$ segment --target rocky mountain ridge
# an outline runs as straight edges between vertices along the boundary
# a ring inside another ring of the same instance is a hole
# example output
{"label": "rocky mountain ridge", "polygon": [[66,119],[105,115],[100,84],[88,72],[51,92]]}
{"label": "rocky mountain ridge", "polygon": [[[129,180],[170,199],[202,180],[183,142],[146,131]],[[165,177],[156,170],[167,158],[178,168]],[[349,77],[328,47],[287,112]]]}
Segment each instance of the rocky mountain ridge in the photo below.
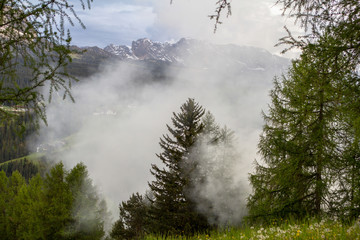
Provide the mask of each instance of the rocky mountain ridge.
{"label": "rocky mountain ridge", "polygon": [[146,38],[142,38],[132,42],[131,46],[110,44],[104,48],[94,47],[81,47],[73,46],[72,49],[79,52],[73,55],[73,60],[69,67],[72,74],[79,77],[87,77],[99,71],[102,65],[107,65],[117,61],[121,61],[137,65],[148,68],[154,79],[163,79],[167,73],[166,69],[180,67],[196,69],[203,71],[205,70],[218,69],[226,76],[228,72],[236,72],[241,75],[246,74],[259,74],[272,75],[277,74],[285,70],[289,66],[290,60],[273,54],[264,49],[246,46],[240,46],[232,44],[222,45],[218,45],[203,41],[183,38],[174,43],[164,42],[164,43],[152,41]]}
{"label": "rocky mountain ridge", "polygon": [[226,59],[225,64],[237,62],[238,64],[246,65],[250,68],[259,69],[263,68],[270,63],[270,65],[281,65],[286,64],[289,60],[272,54],[264,49],[253,47],[233,45],[234,44],[222,45],[217,45],[202,41],[191,39],[182,38],[178,42],[174,43],[164,42],[165,43],[151,41],[150,39],[144,38],[132,42],[131,46],[109,44],[103,50],[116,56],[122,60],[128,59],[135,60],[161,61],[163,62],[187,65],[186,62],[194,56],[202,58],[203,65],[207,65],[215,59]]}
{"label": "rocky mountain ridge", "polygon": [[102,49],[98,47],[79,47],[73,46],[74,49],[86,50],[84,56],[89,55],[94,56],[95,54],[99,58],[115,58],[121,60],[161,61],[161,62],[187,65],[187,61],[192,58],[195,57],[202,59],[202,64],[206,65],[217,59],[227,59],[227,62],[236,62],[239,64],[247,65],[251,68],[261,68],[270,63],[270,65],[282,65],[290,61],[288,59],[274,55],[264,49],[246,46],[240,46],[232,44],[222,45],[213,44],[203,41],[183,38],[175,43],[164,42],[164,43],[153,41],[147,38],[143,38],[132,42],[131,46],[110,44]]}

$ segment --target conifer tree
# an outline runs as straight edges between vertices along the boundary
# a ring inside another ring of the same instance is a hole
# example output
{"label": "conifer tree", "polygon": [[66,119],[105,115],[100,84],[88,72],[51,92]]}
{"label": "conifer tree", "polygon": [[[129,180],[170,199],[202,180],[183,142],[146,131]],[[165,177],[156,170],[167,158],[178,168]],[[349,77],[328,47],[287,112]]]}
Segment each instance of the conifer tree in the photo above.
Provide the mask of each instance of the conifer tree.
{"label": "conifer tree", "polygon": [[88,175],[86,167],[83,163],[79,163],[68,173],[65,179],[72,196],[71,204],[72,219],[71,224],[66,229],[66,235],[70,238],[79,240],[84,239],[91,240],[101,239],[105,236],[104,227],[105,221],[107,221],[108,215],[107,210],[103,208],[103,203]]}
{"label": "conifer tree", "polygon": [[65,231],[67,226],[71,223],[72,219],[71,215],[72,211],[71,207],[72,205],[72,195],[68,185],[65,180],[66,172],[62,163],[59,163],[54,166],[46,176],[44,183],[45,194],[44,197],[45,204],[44,208],[43,221],[46,225],[44,233],[45,239],[64,239]]}
{"label": "conifer tree", "polygon": [[45,204],[44,203],[44,183],[42,179],[39,174],[34,177],[30,179],[29,184],[24,184],[17,196],[12,200],[16,203],[18,211],[17,212],[17,217],[21,220],[17,227],[16,235],[17,239],[45,239],[44,232],[46,228],[47,222],[43,222],[43,216]]}
{"label": "conifer tree", "polygon": [[145,235],[148,222],[147,217],[148,206],[145,202],[146,199],[138,193],[132,195],[128,201],[124,201],[120,204],[119,208],[120,212],[120,218],[115,223],[112,229],[111,237],[115,239],[124,239],[128,240],[133,239],[142,239]]}
{"label": "conifer tree", "polygon": [[3,233],[4,239],[6,239],[4,235],[5,235],[6,231],[6,218],[7,220],[6,211],[7,204],[8,188],[8,179],[4,171],[0,171],[0,233]]}
{"label": "conifer tree", "polygon": [[307,214],[319,216],[323,212],[329,210],[329,200],[333,198],[330,188],[333,184],[334,178],[338,173],[334,166],[342,159],[343,154],[338,144],[346,144],[342,140],[341,117],[344,113],[344,105],[343,101],[347,79],[352,75],[351,68],[347,67],[346,61],[341,62],[341,58],[337,58],[337,64],[333,64],[332,59],[315,46],[309,46],[298,61],[294,61],[287,77],[283,76],[282,81],[275,79],[275,86],[271,93],[272,103],[267,114],[264,114],[265,124],[259,145],[259,150],[264,164],[256,163],[256,172],[250,176],[250,181],[253,187],[253,193],[249,198],[248,203],[250,218],[265,220],[274,217],[287,217],[292,216],[300,218]]}
{"label": "conifer tree", "polygon": [[172,121],[173,127],[167,126],[170,136],[167,134],[160,139],[160,146],[163,152],[157,155],[165,167],[161,168],[154,164],[152,166],[151,172],[156,179],[148,184],[154,197],[151,201],[149,212],[150,223],[152,231],[163,235],[172,234],[191,235],[198,231],[203,231],[207,229],[208,225],[205,218],[195,212],[195,205],[185,194],[185,190],[189,183],[189,173],[184,171],[183,164],[189,164],[187,161],[190,149],[195,143],[199,134],[202,132],[204,127],[201,121],[205,111],[201,106],[192,99],[188,99],[181,107],[179,113],[173,113]]}
{"label": "conifer tree", "polygon": [[[18,226],[21,223],[22,219],[20,219],[20,212],[18,199],[17,197],[23,188],[25,184],[25,180],[18,171],[16,171],[9,177],[8,182],[8,190],[6,195],[7,198],[5,214],[6,218],[5,222],[7,226],[7,230],[6,232],[7,234],[4,234],[3,239],[12,239],[13,237],[18,235]],[[8,238],[6,238],[6,235],[7,235]]]}

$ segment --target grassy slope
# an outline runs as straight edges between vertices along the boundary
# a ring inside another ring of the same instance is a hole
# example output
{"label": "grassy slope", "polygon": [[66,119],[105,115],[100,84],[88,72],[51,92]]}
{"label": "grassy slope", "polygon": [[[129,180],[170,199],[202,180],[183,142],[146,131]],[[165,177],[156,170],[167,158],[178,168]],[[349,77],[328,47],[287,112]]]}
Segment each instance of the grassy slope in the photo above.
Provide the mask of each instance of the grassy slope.
{"label": "grassy slope", "polygon": [[[46,158],[47,153],[43,152],[39,153],[32,153],[26,156],[21,157],[14,159],[12,159],[2,163],[0,163],[0,167],[11,162],[20,161],[25,159],[25,158],[33,163],[34,165],[39,166],[41,158],[45,156]],[[58,155],[65,151],[71,146],[74,135],[72,135],[62,139],[65,143],[65,144],[62,148],[57,150],[53,152],[51,152],[53,156],[54,155]],[[55,160],[53,159],[52,159],[50,160]]]}
{"label": "grassy slope", "polygon": [[35,165],[37,166],[39,163],[40,158],[46,154],[43,153],[33,153],[29,154],[29,155],[14,159],[12,159],[8,161],[1,163],[0,164],[0,168],[3,165],[7,164],[11,162],[20,161],[25,159],[25,158],[30,161]]}
{"label": "grassy slope", "polygon": [[[189,238],[191,240],[203,240],[220,239],[224,240],[245,239],[269,239],[273,240],[280,239],[301,239],[305,240],[312,239],[326,239],[328,240],[333,239],[360,240],[360,220],[354,222],[346,225],[334,220],[321,221],[311,220],[298,223],[290,223],[286,222],[267,227],[265,228],[260,226],[254,227],[231,228],[223,231],[214,231],[209,235],[199,235]],[[148,235],[145,239],[148,240],[160,239],[155,236]],[[174,236],[168,239],[186,239],[179,236]]]}

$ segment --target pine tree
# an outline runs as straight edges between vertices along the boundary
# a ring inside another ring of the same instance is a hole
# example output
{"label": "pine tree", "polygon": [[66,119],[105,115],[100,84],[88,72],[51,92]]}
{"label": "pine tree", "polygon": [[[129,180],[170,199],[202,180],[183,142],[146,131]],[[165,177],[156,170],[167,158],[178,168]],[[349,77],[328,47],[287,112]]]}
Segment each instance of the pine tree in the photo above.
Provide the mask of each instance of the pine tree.
{"label": "pine tree", "polygon": [[173,113],[172,121],[173,127],[166,125],[171,135],[165,134],[160,140],[160,146],[163,151],[157,155],[165,167],[160,168],[155,164],[152,165],[151,173],[156,179],[152,182],[148,184],[155,198],[151,199],[151,206],[149,212],[151,231],[164,235],[170,234],[191,235],[198,231],[203,231],[207,229],[208,225],[205,218],[195,212],[195,203],[190,200],[185,194],[185,190],[189,183],[189,173],[184,171],[183,164],[192,164],[187,161],[190,149],[195,144],[198,135],[202,132],[204,127],[201,121],[205,111],[201,106],[192,99],[188,99],[180,108],[180,113]]}

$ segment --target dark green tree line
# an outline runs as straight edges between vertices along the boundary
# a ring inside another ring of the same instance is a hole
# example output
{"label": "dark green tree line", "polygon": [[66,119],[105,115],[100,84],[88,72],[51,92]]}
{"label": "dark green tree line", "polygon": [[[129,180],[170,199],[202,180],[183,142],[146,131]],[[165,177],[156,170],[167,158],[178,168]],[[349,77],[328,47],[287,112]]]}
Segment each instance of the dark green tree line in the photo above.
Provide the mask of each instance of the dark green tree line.
{"label": "dark green tree line", "polygon": [[11,119],[6,119],[0,120],[1,124],[0,125],[0,163],[25,156],[30,153],[27,145],[27,141],[31,135],[35,133],[37,127],[31,122],[31,117],[27,114],[20,113],[15,118],[15,116]]}

